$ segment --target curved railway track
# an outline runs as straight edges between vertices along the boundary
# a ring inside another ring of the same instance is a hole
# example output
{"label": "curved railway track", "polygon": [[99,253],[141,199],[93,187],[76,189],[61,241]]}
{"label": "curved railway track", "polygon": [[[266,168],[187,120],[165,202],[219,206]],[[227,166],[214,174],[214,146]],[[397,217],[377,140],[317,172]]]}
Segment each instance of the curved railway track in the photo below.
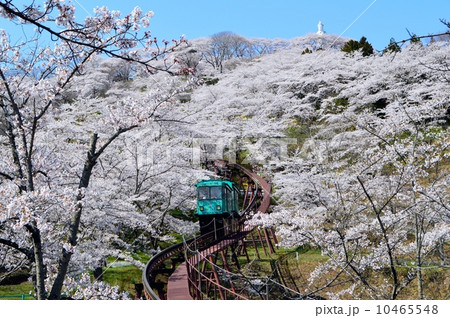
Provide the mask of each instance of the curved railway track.
{"label": "curved railway track", "polygon": [[[209,233],[172,246],[155,255],[147,264],[143,272],[143,285],[146,299],[171,299],[247,299],[246,292],[243,292],[242,286],[238,286],[229,279],[225,279],[232,274],[224,270],[228,268],[225,253],[229,248],[234,258],[237,248],[246,252],[244,241],[249,234],[253,237],[252,232],[254,228],[244,224],[251,212],[267,213],[270,203],[271,188],[270,184],[256,173],[240,165],[219,160],[214,163],[216,171],[229,171],[233,170],[238,172],[247,179],[247,187],[245,191],[243,207],[242,206],[243,215],[237,229],[227,230],[228,234],[220,239],[216,238],[214,233]],[[264,229],[264,237],[270,252],[274,252],[270,237],[276,242],[275,236]],[[224,269],[216,267],[215,263],[221,255]],[[167,273],[171,274],[167,281],[159,281],[160,276]],[[260,241],[264,241],[259,231]]]}

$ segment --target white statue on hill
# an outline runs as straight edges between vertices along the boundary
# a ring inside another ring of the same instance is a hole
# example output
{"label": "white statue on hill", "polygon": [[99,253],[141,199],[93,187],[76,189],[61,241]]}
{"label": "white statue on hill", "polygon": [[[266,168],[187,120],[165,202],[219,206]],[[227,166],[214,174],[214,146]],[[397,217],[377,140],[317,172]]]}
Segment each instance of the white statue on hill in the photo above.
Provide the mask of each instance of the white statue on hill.
{"label": "white statue on hill", "polygon": [[318,29],[317,34],[321,35],[325,34],[325,30],[324,32],[323,27],[324,25],[320,20],[318,24]]}

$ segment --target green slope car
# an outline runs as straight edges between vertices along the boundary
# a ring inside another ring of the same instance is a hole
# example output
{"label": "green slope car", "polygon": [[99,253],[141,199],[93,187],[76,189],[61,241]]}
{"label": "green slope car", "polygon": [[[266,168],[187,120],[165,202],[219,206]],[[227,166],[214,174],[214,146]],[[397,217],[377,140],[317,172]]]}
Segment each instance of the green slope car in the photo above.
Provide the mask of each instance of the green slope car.
{"label": "green slope car", "polygon": [[222,180],[204,180],[196,183],[197,191],[197,214],[199,218],[201,230],[201,234],[205,234],[211,231],[216,231],[231,223],[235,218],[239,218],[239,209],[238,205],[239,197],[239,190],[233,182]]}

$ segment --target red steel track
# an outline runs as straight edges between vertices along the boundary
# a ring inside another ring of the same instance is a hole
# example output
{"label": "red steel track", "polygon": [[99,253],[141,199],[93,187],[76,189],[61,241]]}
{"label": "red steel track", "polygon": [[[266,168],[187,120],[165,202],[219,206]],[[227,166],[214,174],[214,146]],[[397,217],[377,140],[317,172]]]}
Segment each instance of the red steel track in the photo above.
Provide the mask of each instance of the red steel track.
{"label": "red steel track", "polygon": [[[166,299],[170,300],[181,299],[187,300],[192,299],[247,299],[246,293],[231,281],[223,283],[223,278],[227,264],[225,255],[229,248],[234,257],[237,249],[246,253],[244,240],[249,235],[253,236],[254,228],[249,226],[244,223],[250,212],[256,212],[267,213],[270,204],[271,188],[270,184],[256,173],[240,165],[218,160],[215,164],[217,170],[225,169],[227,171],[236,170],[242,175],[246,177],[248,182],[243,207],[244,214],[238,228],[219,240],[215,238],[215,233],[209,233],[172,246],[155,255],[147,264],[143,273],[143,285],[146,299]],[[168,271],[172,272],[167,283],[167,293],[164,293],[163,283],[157,281],[158,275]],[[275,236],[267,230],[263,230],[265,240],[269,249],[273,253],[272,239],[276,244]],[[222,256],[224,269],[216,270],[215,261]],[[174,258],[180,259],[184,255],[182,263],[175,268]],[[167,269],[167,264],[172,260],[172,269]],[[264,241],[259,231],[260,242]]]}

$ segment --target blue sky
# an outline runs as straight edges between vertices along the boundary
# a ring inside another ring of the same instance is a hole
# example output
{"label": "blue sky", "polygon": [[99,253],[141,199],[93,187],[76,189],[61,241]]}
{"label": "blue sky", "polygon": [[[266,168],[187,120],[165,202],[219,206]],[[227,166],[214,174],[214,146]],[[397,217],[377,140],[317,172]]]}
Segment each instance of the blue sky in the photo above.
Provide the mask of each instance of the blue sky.
{"label": "blue sky", "polygon": [[247,37],[280,38],[289,39],[317,31],[317,23],[322,20],[326,32],[341,35],[367,8],[367,11],[342,35],[359,40],[363,35],[378,49],[382,49],[388,44],[391,36],[400,41],[409,37],[406,29],[418,35],[424,35],[447,30],[439,19],[450,19],[450,0],[369,0],[223,0],[219,1],[209,0],[193,0],[189,1],[173,0],[141,0],[135,1],[113,0],[72,0],[75,4],[79,3],[90,12],[94,7],[105,5],[111,9],[119,10],[123,13],[129,13],[135,6],[139,6],[145,11],[151,10],[156,13],[151,23],[152,33],[159,38],[172,39],[184,34],[189,39],[204,37],[223,31],[230,31]]}
{"label": "blue sky", "polygon": [[[280,0],[276,1],[272,0],[192,0],[188,1],[176,0],[71,0],[78,7],[76,16],[82,19],[96,7],[103,6],[120,11],[124,14],[129,13],[135,6],[139,6],[145,11],[154,11],[155,15],[151,22],[151,32],[161,40],[177,38],[183,34],[189,39],[204,37],[223,31],[230,31],[247,37],[278,38],[289,39],[317,31],[317,22],[322,21],[326,32],[340,35],[348,28],[343,36],[359,40],[364,35],[376,49],[382,49],[388,44],[391,36],[400,41],[409,37],[406,29],[420,36],[447,30],[438,19],[446,19],[450,22],[450,0]],[[13,3],[30,2],[31,0],[13,0]],[[37,3],[45,0],[36,0]]]}

